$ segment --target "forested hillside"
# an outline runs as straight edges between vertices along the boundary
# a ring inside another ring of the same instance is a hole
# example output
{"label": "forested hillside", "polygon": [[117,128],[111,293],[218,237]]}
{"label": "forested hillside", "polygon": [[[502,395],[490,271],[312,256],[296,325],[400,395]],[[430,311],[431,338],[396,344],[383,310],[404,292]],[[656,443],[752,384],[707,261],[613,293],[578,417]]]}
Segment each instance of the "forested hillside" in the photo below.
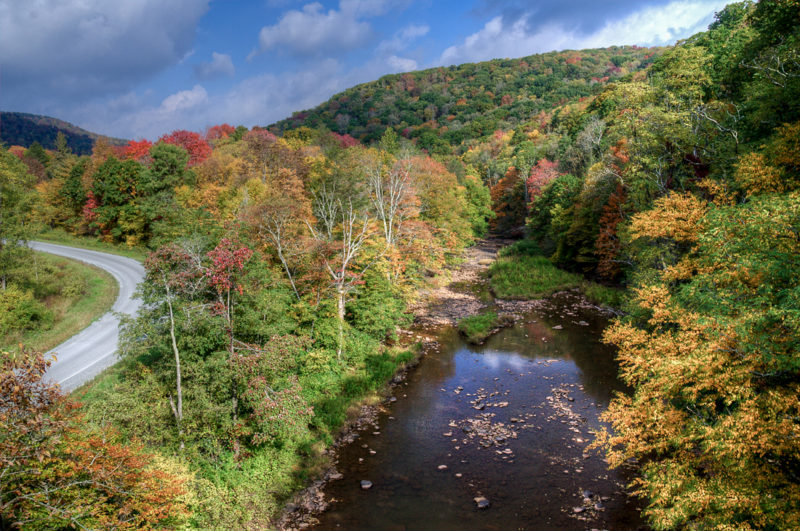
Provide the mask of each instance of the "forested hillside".
{"label": "forested hillside", "polygon": [[[633,393],[614,399],[595,442],[612,466],[636,464],[635,490],[645,499],[645,515],[655,529],[795,529],[800,525],[800,1],[774,0],[730,4],[707,30],[664,50],[621,48],[549,54],[392,76],[348,90],[320,107],[268,128],[215,126],[203,134],[181,131],[119,147],[98,140],[90,156],[75,156],[63,140],[54,149],[1,150],[0,302],[33,298],[21,287],[28,251],[18,244],[39,229],[57,230],[149,251],[141,314],[125,323],[118,366],[83,395],[80,409],[40,380],[46,364],[40,353],[3,354],[0,384],[10,428],[0,438],[4,469],[14,472],[0,490],[1,525],[110,527],[114,525],[215,528],[266,527],[292,491],[305,484],[354,405],[385,384],[415,353],[394,342],[416,292],[487,231],[524,236],[490,273],[498,275],[556,266],[625,291],[618,317],[603,338],[617,347],[622,377]],[[4,327],[30,327],[35,316],[22,313]]]}
{"label": "forested hillside", "polygon": [[[85,130],[67,122],[51,117],[26,113],[12,112],[0,112],[0,141],[9,146],[20,146],[27,149],[36,142],[46,149],[57,149],[56,143],[59,133],[63,134],[70,149],[78,155],[87,155],[91,153],[93,144],[102,136]],[[108,142],[115,145],[123,145],[126,140],[106,138]]]}
{"label": "forested hillside", "polygon": [[347,134],[369,144],[379,139],[387,127],[394,129],[398,134],[416,141],[417,145],[433,154],[446,155],[454,151],[464,142],[484,137],[498,130],[510,129],[562,104],[595,94],[605,85],[646,68],[662,50],[626,46],[601,49],[545,53],[516,59],[502,59],[385,76],[376,81],[359,85],[334,96],[327,102],[314,109],[295,113],[292,117],[269,127],[275,133],[301,126],[322,127],[341,134]]}

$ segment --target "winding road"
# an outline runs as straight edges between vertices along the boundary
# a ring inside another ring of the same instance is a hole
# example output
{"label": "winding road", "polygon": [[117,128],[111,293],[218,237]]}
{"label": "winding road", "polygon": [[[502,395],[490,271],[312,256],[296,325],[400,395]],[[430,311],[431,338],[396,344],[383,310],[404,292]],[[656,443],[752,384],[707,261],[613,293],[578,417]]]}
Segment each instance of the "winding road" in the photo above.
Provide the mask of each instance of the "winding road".
{"label": "winding road", "polygon": [[144,277],[144,269],[141,263],[133,259],[101,252],[41,242],[29,242],[30,247],[34,250],[78,260],[105,270],[113,276],[119,285],[118,296],[111,310],[83,330],[49,352],[48,355],[55,354],[56,360],[49,369],[47,375],[58,382],[64,391],[69,392],[92,379],[104,369],[114,364],[117,360],[116,354],[119,334],[119,314],[134,315],[141,305],[141,301],[133,298],[134,291]]}

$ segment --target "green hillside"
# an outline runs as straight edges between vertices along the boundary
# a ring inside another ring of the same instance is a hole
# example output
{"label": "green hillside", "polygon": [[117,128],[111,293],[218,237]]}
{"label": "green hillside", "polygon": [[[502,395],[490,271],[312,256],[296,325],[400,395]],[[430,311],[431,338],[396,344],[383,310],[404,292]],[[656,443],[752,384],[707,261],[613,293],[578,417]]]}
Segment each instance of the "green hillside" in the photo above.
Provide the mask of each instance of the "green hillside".
{"label": "green hillside", "polygon": [[272,125],[273,133],[304,126],[322,127],[369,142],[377,140],[389,126],[408,138],[418,138],[417,144],[432,153],[446,154],[464,141],[483,137],[499,129],[509,129],[559,105],[600,92],[608,83],[644,69],[662,52],[661,48],[644,48],[633,46],[614,47],[602,49],[554,52],[513,59],[501,59],[385,76],[375,81],[358,85],[336,95],[315,109],[295,113],[292,117]]}
{"label": "green hillside", "polygon": [[[65,135],[68,145],[75,154],[82,155],[91,154],[93,144],[99,138],[104,136],[83,129],[65,121],[56,118],[40,115],[15,112],[0,112],[0,140],[8,146],[17,145],[28,147],[36,141],[47,149],[54,149],[57,136],[60,131]],[[128,141],[121,139],[104,137],[113,145],[123,145]]]}

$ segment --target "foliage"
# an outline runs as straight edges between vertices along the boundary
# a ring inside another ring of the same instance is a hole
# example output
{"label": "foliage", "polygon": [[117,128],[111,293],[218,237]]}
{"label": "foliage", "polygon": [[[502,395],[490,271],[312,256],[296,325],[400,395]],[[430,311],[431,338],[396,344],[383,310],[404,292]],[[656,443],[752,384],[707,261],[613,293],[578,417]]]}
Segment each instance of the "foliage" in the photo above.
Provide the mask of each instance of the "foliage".
{"label": "foliage", "polygon": [[29,257],[30,252],[26,244],[31,232],[27,219],[33,199],[31,191],[32,179],[23,163],[16,157],[7,151],[0,148],[0,289],[6,289],[7,285]]}
{"label": "foliage", "polygon": [[76,405],[61,395],[57,386],[43,377],[50,363],[39,353],[26,350],[16,355],[0,352],[0,406],[4,428],[0,434],[0,461],[4,473],[0,492],[0,521],[5,526],[32,528],[86,527],[101,528],[170,528],[181,523],[186,515],[183,480],[158,468],[140,448],[123,446],[114,432],[89,430],[74,411]]}
{"label": "foliage", "polygon": [[[636,485],[651,500],[647,512],[659,528],[683,527],[696,521],[711,526],[735,523],[742,528],[794,527],[800,523],[800,488],[796,479],[800,458],[796,441],[800,435],[797,348],[800,343],[800,328],[796,276],[800,248],[796,236],[800,198],[797,194],[761,197],[745,205],[713,209],[705,216],[692,257],[695,272],[679,285],[659,283],[637,290],[636,302],[648,317],[645,327],[621,321],[606,332],[606,340],[619,346],[623,378],[637,389],[633,398],[617,399],[605,417],[614,423],[615,435],[604,433],[600,440],[607,447],[614,466],[633,456],[644,460],[643,477]],[[669,268],[663,274],[665,280],[675,275]]]}
{"label": "foliage", "polygon": [[42,304],[35,299],[30,291],[23,291],[13,285],[0,292],[0,338],[4,338],[11,333],[34,329],[46,329],[52,324],[53,316]]}
{"label": "foliage", "polygon": [[573,52],[556,52],[513,59],[496,60],[385,76],[374,82],[362,84],[335,95],[327,102],[314,109],[295,113],[292,117],[270,126],[274,133],[302,127],[321,127],[354,137],[364,143],[377,142],[387,129],[414,140],[419,147],[432,154],[446,155],[452,153],[455,147],[490,135],[499,129],[510,130],[520,124],[527,122],[541,111],[548,111],[568,100],[574,100],[591,95],[600,87],[647,66],[660,50],[625,46],[581,51],[580,60],[575,60]]}

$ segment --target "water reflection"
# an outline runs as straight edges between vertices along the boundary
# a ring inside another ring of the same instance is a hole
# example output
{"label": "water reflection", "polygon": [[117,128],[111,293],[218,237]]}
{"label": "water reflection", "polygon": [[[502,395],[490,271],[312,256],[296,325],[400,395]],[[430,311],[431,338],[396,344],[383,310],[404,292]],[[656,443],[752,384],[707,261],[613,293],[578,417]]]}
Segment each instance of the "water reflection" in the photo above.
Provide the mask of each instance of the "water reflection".
{"label": "water reflection", "polygon": [[[354,443],[342,449],[337,467],[345,478],[330,484],[325,493],[337,500],[321,518],[319,529],[517,529],[635,529],[641,525],[636,505],[621,492],[625,479],[616,472],[609,472],[599,455],[584,453],[593,429],[599,427],[598,417],[614,391],[625,390],[617,378],[612,352],[598,340],[605,320],[597,314],[575,310],[568,298],[489,339],[484,346],[467,346],[452,328],[439,332],[440,352],[429,354],[396,392],[397,401],[381,419],[378,433],[364,432]],[[492,505],[488,510],[476,509],[475,496],[486,496]],[[499,442],[492,440],[498,429],[517,435]],[[373,488],[362,492],[359,483],[363,478],[373,482]],[[592,498],[584,499],[583,491],[591,491]]]}

